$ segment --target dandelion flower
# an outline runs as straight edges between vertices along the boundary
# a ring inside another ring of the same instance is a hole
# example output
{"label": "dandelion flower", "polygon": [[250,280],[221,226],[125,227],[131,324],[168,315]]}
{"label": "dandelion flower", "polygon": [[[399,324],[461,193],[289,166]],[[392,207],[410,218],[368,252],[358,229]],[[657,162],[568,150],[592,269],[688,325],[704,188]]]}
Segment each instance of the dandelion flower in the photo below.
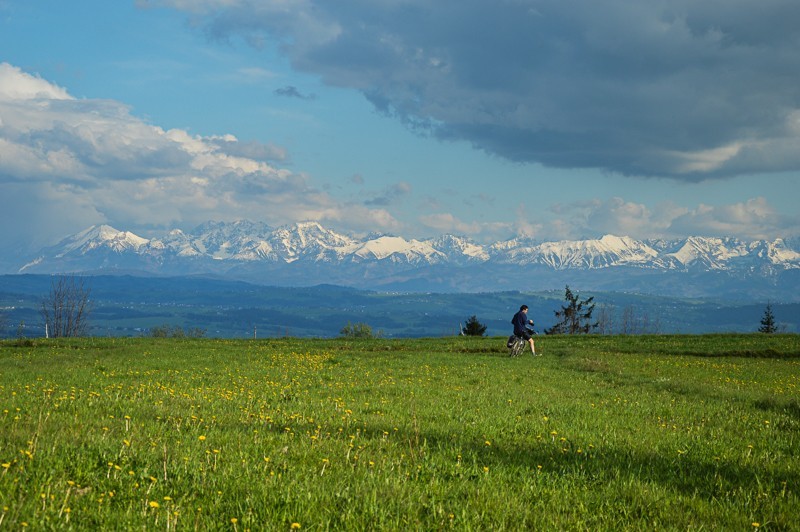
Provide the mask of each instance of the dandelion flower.
{"label": "dandelion flower", "polygon": [[159,508],[160,505],[159,504],[157,501],[150,501],[149,504],[150,507],[156,509],[154,508]]}
{"label": "dandelion flower", "polygon": [[290,528],[293,529],[300,529],[301,527],[300,523],[294,522],[293,521]]}
{"label": "dandelion flower", "polygon": [[198,437],[199,441],[204,441],[206,440],[206,436],[205,435],[201,435]]}

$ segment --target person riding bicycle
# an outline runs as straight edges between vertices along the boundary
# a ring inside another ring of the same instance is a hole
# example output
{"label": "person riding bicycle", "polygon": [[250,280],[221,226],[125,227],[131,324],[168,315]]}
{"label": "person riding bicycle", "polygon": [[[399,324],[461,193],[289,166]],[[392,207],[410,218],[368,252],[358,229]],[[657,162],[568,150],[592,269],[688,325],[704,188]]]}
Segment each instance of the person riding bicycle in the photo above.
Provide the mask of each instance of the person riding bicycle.
{"label": "person riding bicycle", "polygon": [[513,332],[514,335],[522,338],[529,343],[533,356],[536,356],[535,348],[533,338],[532,338],[530,329],[527,328],[529,323],[532,327],[534,323],[533,320],[527,317],[528,306],[523,304],[518,312],[514,316],[511,321],[514,327]]}

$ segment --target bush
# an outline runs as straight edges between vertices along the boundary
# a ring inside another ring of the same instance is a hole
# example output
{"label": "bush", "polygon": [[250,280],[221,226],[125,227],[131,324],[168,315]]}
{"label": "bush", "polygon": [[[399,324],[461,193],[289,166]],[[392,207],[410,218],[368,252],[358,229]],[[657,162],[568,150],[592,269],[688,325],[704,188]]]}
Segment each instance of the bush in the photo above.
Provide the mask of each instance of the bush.
{"label": "bush", "polygon": [[348,338],[373,338],[375,337],[370,326],[364,323],[351,324],[349,321],[340,331],[341,336]]}

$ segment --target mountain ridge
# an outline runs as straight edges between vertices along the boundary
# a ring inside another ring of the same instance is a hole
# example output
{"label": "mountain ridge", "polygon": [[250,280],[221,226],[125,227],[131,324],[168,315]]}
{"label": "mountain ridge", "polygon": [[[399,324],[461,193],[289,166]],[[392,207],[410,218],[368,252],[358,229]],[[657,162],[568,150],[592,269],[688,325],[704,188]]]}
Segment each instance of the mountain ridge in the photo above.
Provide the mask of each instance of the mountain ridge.
{"label": "mountain ridge", "polygon": [[[106,225],[92,226],[38,252],[37,257],[20,266],[16,273],[40,273],[137,271],[153,274],[216,274],[263,284],[306,285],[329,283],[365,289],[390,289],[458,291],[489,291],[515,288],[515,271],[520,274],[517,284],[528,274],[548,282],[570,277],[589,279],[589,285],[609,285],[615,289],[625,288],[625,278],[670,276],[672,286],[689,281],[696,284],[685,291],[707,293],[725,281],[725,292],[735,295],[737,282],[743,289],[748,282],[771,290],[749,290],[749,297],[794,288],[800,273],[800,254],[793,243],[783,239],[747,241],[731,237],[692,237],[670,240],[639,240],[626,236],[606,235],[597,239],[542,241],[521,237],[483,245],[452,233],[421,240],[375,233],[363,238],[338,233],[315,222],[301,222],[273,228],[265,224],[242,220],[234,222],[206,222],[187,232],[175,229],[158,238],[147,238]],[[670,292],[667,282],[653,293]]]}

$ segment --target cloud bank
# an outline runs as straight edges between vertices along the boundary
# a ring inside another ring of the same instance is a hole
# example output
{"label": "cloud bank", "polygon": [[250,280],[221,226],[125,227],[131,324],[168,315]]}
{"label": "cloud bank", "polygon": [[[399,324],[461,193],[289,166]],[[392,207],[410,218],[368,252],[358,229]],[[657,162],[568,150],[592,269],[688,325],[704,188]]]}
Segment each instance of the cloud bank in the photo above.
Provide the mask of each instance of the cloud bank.
{"label": "cloud bank", "polygon": [[60,230],[60,237],[99,222],[129,227],[187,227],[212,219],[232,220],[249,218],[277,225],[311,219],[367,230],[397,230],[400,224],[385,209],[338,201],[312,185],[306,175],[274,166],[269,161],[284,161],[288,156],[282,148],[256,142],[242,142],[232,135],[200,137],[179,129],[165,130],[134,117],[127,106],[115,101],[72,98],[66,90],[7,63],[0,63],[0,185],[3,189],[0,208],[9,219],[27,220],[26,228]]}
{"label": "cloud bank", "polygon": [[513,161],[534,162],[561,168],[596,168],[631,176],[659,176],[694,182],[712,178],[800,169],[800,106],[797,89],[800,84],[800,3],[792,0],[658,0],[641,3],[629,0],[395,0],[389,1],[253,0],[139,0],[139,4],[168,6],[185,11],[214,39],[240,37],[257,46],[276,41],[297,69],[318,75],[326,84],[359,90],[379,109],[442,139],[466,141],[483,150]]}

